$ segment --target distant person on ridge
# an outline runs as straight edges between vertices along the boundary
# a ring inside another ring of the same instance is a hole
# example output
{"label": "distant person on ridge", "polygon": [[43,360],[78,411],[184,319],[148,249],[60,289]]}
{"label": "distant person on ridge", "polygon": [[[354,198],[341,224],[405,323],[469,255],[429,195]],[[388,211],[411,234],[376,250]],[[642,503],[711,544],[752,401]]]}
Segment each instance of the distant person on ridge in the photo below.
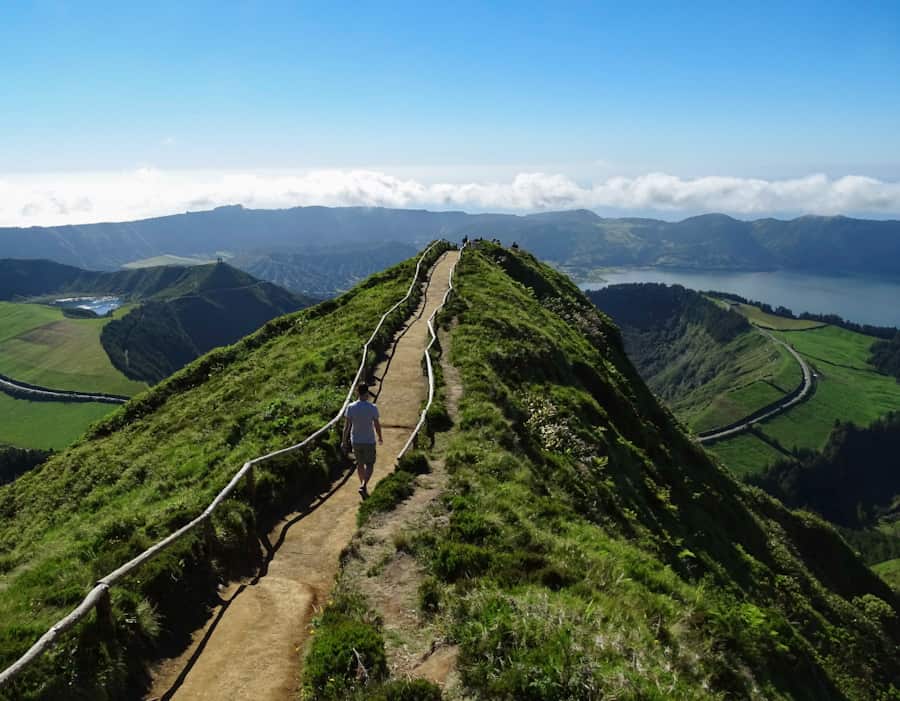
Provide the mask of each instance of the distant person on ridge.
{"label": "distant person on ridge", "polygon": [[362,498],[368,497],[367,485],[372,475],[376,458],[376,432],[379,445],[383,442],[378,408],[370,401],[370,395],[368,385],[361,382],[357,387],[358,401],[352,403],[346,408],[342,443],[344,450],[349,450],[351,443],[357,466],[357,472],[361,485],[358,491]]}

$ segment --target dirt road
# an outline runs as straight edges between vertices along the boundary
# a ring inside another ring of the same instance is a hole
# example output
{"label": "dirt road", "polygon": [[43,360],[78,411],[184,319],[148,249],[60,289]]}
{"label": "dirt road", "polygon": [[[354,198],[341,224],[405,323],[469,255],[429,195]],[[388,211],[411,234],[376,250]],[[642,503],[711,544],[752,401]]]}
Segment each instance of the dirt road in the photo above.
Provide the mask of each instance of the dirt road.
{"label": "dirt road", "polygon": [[[225,603],[216,611],[204,629],[196,632],[190,648],[179,657],[159,664],[148,699],[206,700],[211,701],[294,701],[299,686],[301,657],[312,616],[326,602],[338,569],[338,556],[353,534],[359,499],[355,475],[340,485],[310,511],[288,515],[267,537],[277,550],[266,571],[255,583],[235,583],[221,594]],[[386,475],[415,424],[428,387],[420,363],[429,338],[426,322],[448,288],[450,272],[460,253],[451,250],[435,264],[424,301],[387,359],[375,372],[380,381],[375,387],[384,431],[384,446],[380,446],[372,485]]]}

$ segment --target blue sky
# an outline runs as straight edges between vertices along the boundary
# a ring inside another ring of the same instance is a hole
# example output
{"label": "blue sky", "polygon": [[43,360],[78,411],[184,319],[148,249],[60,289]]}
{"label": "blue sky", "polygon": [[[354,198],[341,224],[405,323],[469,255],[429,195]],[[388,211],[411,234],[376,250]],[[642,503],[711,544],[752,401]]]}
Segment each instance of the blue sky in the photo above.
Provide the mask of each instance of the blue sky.
{"label": "blue sky", "polygon": [[[203,172],[208,182],[224,173],[279,175],[357,169],[427,186],[436,183],[511,184],[518,173],[562,175],[584,189],[611,178],[663,173],[685,180],[718,176],[776,182],[822,174],[832,183],[847,175],[866,176],[889,186],[900,180],[900,2],[732,3],[373,3],[335,9],[334,4],[271,2],[111,3],[43,1],[6,3],[0,13],[0,81],[5,97],[0,115],[0,176],[8,192],[55,186],[67,197],[84,173],[133,173],[141,169],[170,175]],[[885,215],[900,214],[900,197],[888,186],[862,203]],[[12,207],[0,205],[0,225]]]}

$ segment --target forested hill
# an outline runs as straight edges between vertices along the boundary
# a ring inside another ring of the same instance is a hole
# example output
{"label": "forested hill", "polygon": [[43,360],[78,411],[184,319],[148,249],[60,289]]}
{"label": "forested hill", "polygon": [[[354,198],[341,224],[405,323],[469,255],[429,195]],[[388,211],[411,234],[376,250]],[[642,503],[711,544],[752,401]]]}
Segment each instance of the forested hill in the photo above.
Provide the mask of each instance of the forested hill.
{"label": "forested hill", "polygon": [[881,372],[894,376],[900,383],[900,332],[893,339],[887,340],[880,340],[874,343],[871,350],[871,355],[870,362]]}
{"label": "forested hill", "polygon": [[[846,272],[900,275],[900,221],[878,221],[841,217],[805,216],[791,220],[763,219],[745,222],[722,214],[707,214],[675,222],[637,218],[604,218],[586,210],[550,212],[524,216],[357,207],[302,207],[280,210],[256,210],[233,206],[130,222],[58,227],[0,228],[0,257],[49,259],[72,265],[113,269],[131,261],[166,255],[214,257],[219,250],[252,257],[289,249],[299,252],[325,244],[359,246],[392,242],[409,245],[440,236],[458,240],[464,235],[516,241],[540,257],[572,271],[586,274],[601,266],[644,265],[690,268],[744,270],[792,269],[819,272]],[[261,267],[251,271],[261,275]]]}
{"label": "forested hill", "polygon": [[[402,549],[428,577],[428,599],[447,643],[457,646],[459,679],[467,699],[706,699],[747,698],[861,701],[892,698],[900,687],[900,605],[894,592],[866,567],[827,524],[808,514],[792,513],[762,491],[741,485],[706,456],[648,390],[624,353],[617,329],[569,280],[524,252],[482,243],[464,251],[455,278],[456,288],[441,319],[449,336],[441,344],[457,372],[462,392],[456,424],[432,411],[450,481],[436,501],[435,527],[406,537]],[[211,353],[124,407],[77,444],[0,490],[0,666],[21,652],[106,572],[196,515],[243,461],[306,435],[336,412],[358,361],[358,351],[379,315],[404,294],[413,265],[411,261],[370,279],[337,299],[273,322],[234,346]],[[276,522],[310,483],[319,491],[340,459],[334,435],[301,457],[259,466],[254,493],[239,488],[216,515],[208,536],[185,541],[114,590],[112,630],[91,624],[74,632],[22,678],[7,699],[140,697],[145,661],[186,637],[185,624],[204,625],[204,603],[215,597],[219,576],[238,573],[260,548],[254,528]],[[358,607],[336,614],[343,647],[381,639],[378,620],[348,621]],[[382,351],[416,306],[415,298],[392,317],[374,345]],[[329,698],[363,698],[354,667],[346,694],[337,675],[328,681]]]}
{"label": "forested hill", "polygon": [[213,348],[235,342],[274,318],[311,305],[318,300],[295,294],[273,284],[262,281],[225,263],[217,263],[190,267],[168,266],[109,272],[88,271],[51,262],[7,259],[0,261],[0,299],[41,298],[66,295],[116,295],[139,306],[105,325],[100,338],[103,347],[115,367],[131,379],[156,383]]}
{"label": "forested hill", "polygon": [[[175,266],[161,266],[111,272],[86,270],[45,260],[29,260],[1,259],[0,264],[0,301],[68,294],[101,295],[118,295],[133,301],[149,299],[166,299],[213,289],[244,287],[260,284],[259,280],[248,274],[223,263],[189,267]],[[286,300],[292,295],[283,290],[281,297]]]}
{"label": "forested hill", "polygon": [[891,413],[865,429],[847,423],[836,425],[824,450],[794,460],[786,460],[771,466],[762,474],[751,478],[753,482],[792,507],[809,509],[842,526],[853,528],[875,527],[881,519],[890,516],[893,521],[900,515],[897,511],[900,492],[900,471],[896,468],[900,449],[900,413]]}
{"label": "forested hill", "polygon": [[145,302],[124,316],[105,325],[101,335],[101,343],[115,366],[129,378],[155,383],[167,377],[201,355],[214,348],[232,343],[257,329],[270,320],[310,305],[314,300],[293,294],[275,285],[257,280],[251,276],[223,263],[188,268]]}

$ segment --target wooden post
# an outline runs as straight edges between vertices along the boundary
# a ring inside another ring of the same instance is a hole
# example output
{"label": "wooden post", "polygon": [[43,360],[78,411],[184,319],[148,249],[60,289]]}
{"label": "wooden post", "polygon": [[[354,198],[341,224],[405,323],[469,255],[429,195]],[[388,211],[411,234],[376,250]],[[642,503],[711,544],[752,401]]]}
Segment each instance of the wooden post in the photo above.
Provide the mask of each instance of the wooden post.
{"label": "wooden post", "polygon": [[106,633],[113,634],[115,631],[115,625],[109,591],[108,587],[104,587],[95,607],[97,616],[98,626]]}
{"label": "wooden post", "polygon": [[246,474],[248,493],[251,504],[255,502],[256,485],[255,483],[254,466],[251,466],[248,470]]}
{"label": "wooden post", "polygon": [[203,527],[204,539],[208,554],[209,553],[215,550],[216,538],[215,529],[212,520],[212,514],[210,514],[203,523]]}

